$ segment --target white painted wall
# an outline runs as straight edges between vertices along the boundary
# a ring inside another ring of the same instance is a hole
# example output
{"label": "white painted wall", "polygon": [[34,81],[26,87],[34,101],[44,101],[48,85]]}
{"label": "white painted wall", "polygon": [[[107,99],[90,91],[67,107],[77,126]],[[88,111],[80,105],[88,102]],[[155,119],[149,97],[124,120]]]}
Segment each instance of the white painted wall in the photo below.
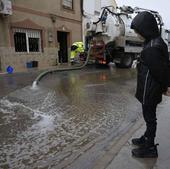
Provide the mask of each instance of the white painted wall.
{"label": "white painted wall", "polygon": [[115,0],[84,0],[83,4],[84,8],[84,10],[85,14],[90,15],[95,15],[95,11],[98,12],[100,12],[101,8],[105,6],[115,6],[116,4]]}
{"label": "white painted wall", "polygon": [[101,0],[95,0],[95,12],[96,12],[100,13],[101,7]]}
{"label": "white painted wall", "polygon": [[101,0],[101,7],[108,6],[115,6],[116,4],[115,0]]}
{"label": "white painted wall", "polygon": [[85,15],[94,15],[95,7],[95,0],[84,0],[83,3],[84,11]]}

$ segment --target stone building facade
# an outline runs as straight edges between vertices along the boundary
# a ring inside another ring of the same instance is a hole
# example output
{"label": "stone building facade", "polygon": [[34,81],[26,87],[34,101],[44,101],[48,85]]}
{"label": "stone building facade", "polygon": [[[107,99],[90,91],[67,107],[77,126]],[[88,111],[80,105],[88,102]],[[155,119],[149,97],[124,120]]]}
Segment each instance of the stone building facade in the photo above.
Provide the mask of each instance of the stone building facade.
{"label": "stone building facade", "polygon": [[[6,69],[9,65],[13,67],[16,72],[20,71],[24,71],[33,66],[43,69],[63,63],[69,63],[69,59],[70,47],[73,42],[82,40],[82,27],[81,4],[81,0],[49,0],[51,1],[43,0],[11,0],[12,4],[12,15],[5,15],[1,13],[0,16],[0,71],[6,71]],[[36,63],[33,65],[29,64],[31,63]]]}

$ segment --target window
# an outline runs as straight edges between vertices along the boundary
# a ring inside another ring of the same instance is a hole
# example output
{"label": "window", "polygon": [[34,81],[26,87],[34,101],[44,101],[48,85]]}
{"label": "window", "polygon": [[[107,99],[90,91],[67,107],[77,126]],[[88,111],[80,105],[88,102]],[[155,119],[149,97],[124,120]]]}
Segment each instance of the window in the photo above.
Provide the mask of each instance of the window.
{"label": "window", "polygon": [[26,53],[33,52],[39,52],[43,51],[41,49],[41,31],[32,30],[26,29],[14,29],[14,35],[15,51],[18,52],[28,52]]}
{"label": "window", "polygon": [[71,9],[73,9],[73,0],[62,0],[62,4],[64,8]]}
{"label": "window", "polygon": [[15,32],[14,35],[15,49],[16,52],[27,52],[26,38],[26,34],[25,33]]}

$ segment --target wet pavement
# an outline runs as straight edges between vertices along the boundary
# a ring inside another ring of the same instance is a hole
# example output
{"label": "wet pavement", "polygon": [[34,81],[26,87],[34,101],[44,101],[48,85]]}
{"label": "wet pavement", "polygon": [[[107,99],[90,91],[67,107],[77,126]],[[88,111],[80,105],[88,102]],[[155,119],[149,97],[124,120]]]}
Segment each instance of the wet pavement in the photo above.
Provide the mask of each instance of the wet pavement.
{"label": "wet pavement", "polygon": [[40,72],[41,72],[43,71],[39,71],[35,70],[36,71],[30,71],[22,73],[6,74],[7,73],[0,74],[0,98],[4,96],[5,96],[11,92],[16,91],[14,90],[20,89],[26,86],[31,84],[32,82],[37,76]]}
{"label": "wet pavement", "polygon": [[[134,138],[139,137],[144,133],[146,127],[143,121],[144,120],[140,120],[140,123],[136,125],[136,132],[129,134],[129,136],[125,138],[124,136],[124,146],[123,144],[119,151],[115,156],[113,149],[115,149],[115,147],[111,147],[113,148],[103,156],[103,160],[105,158],[106,160],[100,163],[102,163],[102,167],[97,167],[99,164],[93,169],[123,169],[121,168],[128,169],[132,168],[137,169],[169,169],[170,163],[170,146],[169,142],[170,138],[169,130],[170,128],[169,124],[170,118],[170,108],[169,110],[170,104],[170,100],[169,98],[164,96],[163,98],[163,102],[158,106],[157,113],[158,124],[157,131],[156,143],[159,143],[159,146],[157,147],[158,151],[158,158],[135,158],[131,156],[131,150],[136,147],[132,145],[131,141],[133,137]],[[112,158],[108,158],[108,153]]]}
{"label": "wet pavement", "polygon": [[139,119],[140,107],[134,97],[135,87],[135,70],[131,69],[111,69],[113,70],[101,69],[87,68],[82,70],[63,72],[51,74],[43,78],[38,87],[34,88],[30,85],[37,73],[27,74],[4,75],[2,79],[3,83],[0,83],[1,89],[1,96],[6,96],[0,99],[0,168],[20,169],[58,169],[62,168],[71,169],[87,169],[93,168],[96,163],[111,147],[113,142],[116,137],[123,134]]}

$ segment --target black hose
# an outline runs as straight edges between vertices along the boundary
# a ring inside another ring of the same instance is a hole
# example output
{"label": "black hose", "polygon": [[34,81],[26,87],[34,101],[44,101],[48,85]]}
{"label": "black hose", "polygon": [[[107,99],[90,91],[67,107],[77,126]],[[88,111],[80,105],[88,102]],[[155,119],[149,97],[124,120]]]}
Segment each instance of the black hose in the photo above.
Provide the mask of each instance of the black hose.
{"label": "black hose", "polygon": [[124,23],[121,17],[119,16],[123,14],[125,15],[129,15],[128,14],[122,13],[116,13],[111,11],[108,7],[104,7],[103,10],[102,14],[101,15],[101,16],[97,22],[93,22],[93,24],[98,24],[101,20],[102,22],[102,18],[106,11],[107,11],[113,15],[116,15],[114,16],[118,17],[120,23],[122,20],[122,23]]}
{"label": "black hose", "polygon": [[87,65],[89,59],[91,48],[92,47],[90,47],[87,54],[86,60],[83,65],[76,67],[66,68],[62,68],[58,69],[60,68],[45,71],[40,74],[34,81],[32,85],[34,88],[37,84],[38,86],[39,81],[45,76],[51,73],[52,73],[63,71],[74,70],[79,70],[83,68]]}

